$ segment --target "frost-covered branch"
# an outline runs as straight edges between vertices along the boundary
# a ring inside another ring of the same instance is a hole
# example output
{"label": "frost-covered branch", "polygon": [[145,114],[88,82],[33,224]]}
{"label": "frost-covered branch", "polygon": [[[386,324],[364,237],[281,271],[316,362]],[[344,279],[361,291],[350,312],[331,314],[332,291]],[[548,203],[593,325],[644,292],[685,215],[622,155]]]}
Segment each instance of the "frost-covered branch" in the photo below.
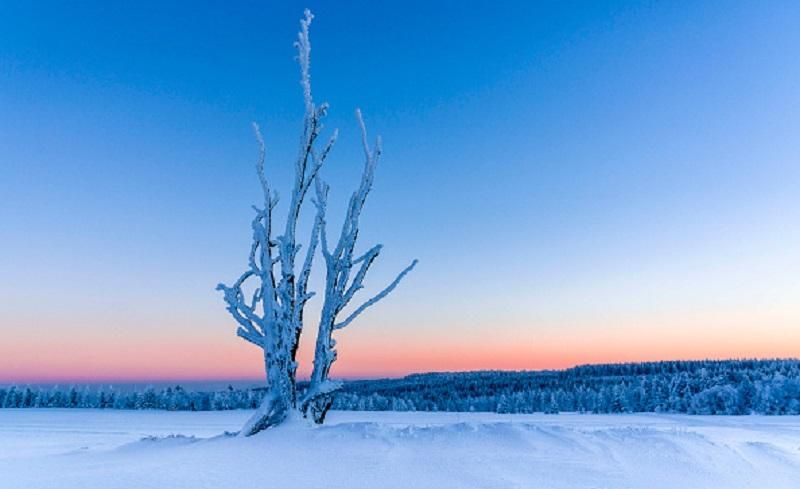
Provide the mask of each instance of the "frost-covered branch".
{"label": "frost-covered branch", "polygon": [[411,264],[400,273],[387,287],[360,306],[343,321],[334,325],[334,330],[342,329],[347,326],[363,312],[368,308],[384,298],[390,293],[391,293],[404,277],[408,273],[415,267],[419,260],[413,260]]}
{"label": "frost-covered branch", "polygon": [[344,293],[342,299],[345,304],[349,303],[352,299],[356,292],[363,288],[363,281],[370,267],[378,256],[383,246],[379,244],[375,246],[363,255],[350,263],[353,265],[360,263],[362,264],[353,280]]}
{"label": "frost-covered branch", "polygon": [[327,207],[327,199],[329,191],[329,185],[323,181],[319,176],[316,180],[316,197],[314,201],[315,206],[317,209],[317,215],[320,221],[320,244],[322,253],[327,263],[331,258],[330,250],[328,245],[326,220],[325,222]]}

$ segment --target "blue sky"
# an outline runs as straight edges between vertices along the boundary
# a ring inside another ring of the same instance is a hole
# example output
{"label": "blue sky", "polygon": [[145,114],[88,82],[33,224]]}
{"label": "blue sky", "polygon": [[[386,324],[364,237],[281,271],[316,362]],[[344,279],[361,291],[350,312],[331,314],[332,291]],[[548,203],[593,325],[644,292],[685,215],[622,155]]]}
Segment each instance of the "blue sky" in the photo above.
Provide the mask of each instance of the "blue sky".
{"label": "blue sky", "polygon": [[[316,99],[332,103],[327,127],[340,129],[340,141],[326,171],[334,201],[343,201],[356,183],[361,162],[353,111],[361,106],[371,132],[383,136],[385,153],[363,223],[363,246],[378,242],[387,246],[369,281],[377,289],[415,256],[421,264],[397,292],[344,334],[349,345],[337,366],[343,375],[391,374],[430,369],[554,367],[584,362],[707,356],[800,355],[800,231],[800,4],[777,2],[267,2],[140,2],[121,5],[105,2],[3,2],[0,9],[0,268],[0,369],[9,378],[46,377],[55,369],[89,377],[101,370],[112,376],[202,376],[208,373],[165,365],[157,372],[137,369],[136,362],[157,364],[166,347],[199,352],[215,361],[258,367],[257,354],[236,338],[213,285],[236,276],[246,260],[251,205],[260,199],[252,168],[257,149],[248,124],[259,121],[268,147],[267,165],[277,186],[286,188],[299,133],[302,103],[292,45],[303,6],[314,10],[312,72]],[[413,362],[384,357],[388,350],[406,352]],[[44,351],[44,363],[19,352]],[[75,351],[88,343],[105,354]]]}

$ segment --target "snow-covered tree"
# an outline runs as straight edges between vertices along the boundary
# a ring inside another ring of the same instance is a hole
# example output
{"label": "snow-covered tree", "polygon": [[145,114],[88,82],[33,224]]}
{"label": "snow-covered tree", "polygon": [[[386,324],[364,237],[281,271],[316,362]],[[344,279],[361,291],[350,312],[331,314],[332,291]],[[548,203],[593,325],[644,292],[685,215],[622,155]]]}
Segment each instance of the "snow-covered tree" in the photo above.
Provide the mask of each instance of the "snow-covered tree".
{"label": "snow-covered tree", "polygon": [[[296,409],[320,424],[332,402],[330,395],[339,385],[328,380],[329,370],[336,357],[332,332],[348,325],[366,309],[390,293],[404,276],[415,266],[416,260],[381,292],[363,303],[343,320],[339,316],[361,288],[367,272],[381,250],[380,244],[360,256],[354,256],[361,212],[373,182],[375,168],[380,155],[380,139],[370,149],[361,113],[356,111],[366,159],[360,186],[350,199],[343,227],[334,248],[330,249],[327,237],[326,214],[328,187],[318,175],[337,138],[336,130],[322,146],[319,140],[328,107],[326,103],[315,105],[311,91],[309,29],[313,16],[306,9],[296,43],[305,110],[303,127],[286,217],[281,230],[274,221],[278,198],[271,188],[264,169],[265,145],[258,126],[254,124],[255,135],[260,147],[256,168],[264,199],[261,207],[254,207],[256,214],[252,222],[253,239],[250,250],[247,270],[231,285],[218,284],[217,289],[223,291],[227,309],[238,325],[237,335],[263,350],[267,389],[265,399],[241,432],[248,436],[282,422]],[[326,286],[319,326],[312,381],[305,395],[299,401],[296,380],[297,365],[296,356],[303,327],[305,307],[314,294],[307,289],[318,246],[325,258]],[[298,263],[301,246],[298,242],[297,229],[303,204],[314,186],[316,214],[302,261]],[[245,292],[248,282],[254,282],[251,292]]]}

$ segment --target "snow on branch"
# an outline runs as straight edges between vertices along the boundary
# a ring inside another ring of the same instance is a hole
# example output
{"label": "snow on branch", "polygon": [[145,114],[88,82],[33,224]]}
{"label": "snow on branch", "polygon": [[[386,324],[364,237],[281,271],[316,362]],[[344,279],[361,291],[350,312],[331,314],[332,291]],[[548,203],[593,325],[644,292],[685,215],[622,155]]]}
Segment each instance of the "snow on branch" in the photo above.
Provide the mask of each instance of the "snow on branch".
{"label": "snow on branch", "polygon": [[369,307],[380,301],[393,291],[403,278],[408,273],[415,267],[418,262],[415,258],[412,263],[401,272],[387,287],[360,306],[343,321],[334,325],[334,330],[342,329],[347,326],[363,312]]}

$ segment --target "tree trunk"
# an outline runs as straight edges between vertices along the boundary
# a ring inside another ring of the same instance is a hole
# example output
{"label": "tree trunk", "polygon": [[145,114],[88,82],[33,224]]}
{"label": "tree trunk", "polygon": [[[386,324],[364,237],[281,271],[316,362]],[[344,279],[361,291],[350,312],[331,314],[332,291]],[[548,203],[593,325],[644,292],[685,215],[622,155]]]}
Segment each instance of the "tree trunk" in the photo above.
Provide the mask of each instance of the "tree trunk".
{"label": "tree trunk", "polygon": [[333,402],[332,392],[338,388],[335,384],[328,382],[328,376],[332,364],[336,359],[335,343],[331,336],[334,315],[324,306],[317,337],[314,360],[314,366],[311,377],[309,388],[304,397],[301,407],[304,417],[312,419],[316,423],[321,425],[324,421],[325,417]]}
{"label": "tree trunk", "polygon": [[286,419],[295,403],[295,385],[285,361],[277,355],[269,355],[265,349],[264,355],[267,374],[267,392],[260,406],[246,423],[240,432],[240,436],[251,436],[271,427],[278,425]]}
{"label": "tree trunk", "polygon": [[302,407],[304,417],[312,419],[317,424],[322,424],[333,402],[333,396],[330,392],[325,394],[321,394],[307,400]]}
{"label": "tree trunk", "polygon": [[240,436],[252,436],[266,429],[277,425],[284,421],[288,415],[290,407],[282,400],[273,398],[271,394],[267,394],[261,405],[246,423],[240,432]]}

